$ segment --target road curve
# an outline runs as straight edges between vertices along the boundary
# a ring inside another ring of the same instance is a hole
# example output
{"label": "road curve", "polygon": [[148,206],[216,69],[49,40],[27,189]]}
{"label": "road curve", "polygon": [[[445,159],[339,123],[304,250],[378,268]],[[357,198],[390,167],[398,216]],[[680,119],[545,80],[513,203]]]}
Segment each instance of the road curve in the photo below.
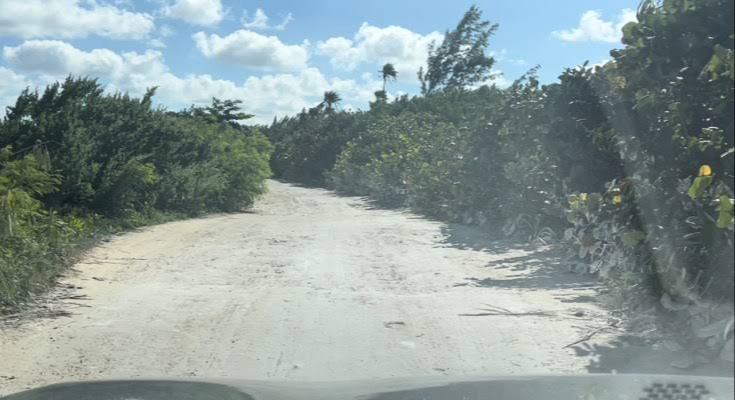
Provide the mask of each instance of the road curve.
{"label": "road curve", "polygon": [[598,288],[591,282],[563,271],[543,249],[515,248],[487,242],[471,229],[434,222],[407,212],[375,209],[362,199],[337,196],[326,190],[304,188],[272,181],[269,193],[249,212],[170,223],[121,235],[94,249],[62,281],[46,309],[55,310],[57,318],[36,318],[0,332],[0,395],[31,387],[64,381],[115,378],[223,378],[293,381],[325,381],[443,375],[460,376],[565,373],[587,373],[600,364],[595,354],[564,347],[596,331],[588,345],[603,346],[612,340],[607,313],[595,302]]}

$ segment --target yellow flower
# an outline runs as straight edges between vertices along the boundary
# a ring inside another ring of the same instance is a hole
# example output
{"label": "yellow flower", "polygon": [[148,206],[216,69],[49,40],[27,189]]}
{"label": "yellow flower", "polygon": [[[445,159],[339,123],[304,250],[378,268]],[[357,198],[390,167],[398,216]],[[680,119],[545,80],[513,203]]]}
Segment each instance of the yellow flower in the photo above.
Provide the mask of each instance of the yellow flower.
{"label": "yellow flower", "polygon": [[579,199],[584,202],[586,202],[588,199],[588,193],[582,193],[579,195]]}
{"label": "yellow flower", "polygon": [[621,195],[615,195],[612,199],[612,203],[615,205],[621,205],[623,202],[623,196]]}
{"label": "yellow flower", "polygon": [[699,177],[708,177],[713,175],[713,171],[710,165],[702,165],[699,170]]}

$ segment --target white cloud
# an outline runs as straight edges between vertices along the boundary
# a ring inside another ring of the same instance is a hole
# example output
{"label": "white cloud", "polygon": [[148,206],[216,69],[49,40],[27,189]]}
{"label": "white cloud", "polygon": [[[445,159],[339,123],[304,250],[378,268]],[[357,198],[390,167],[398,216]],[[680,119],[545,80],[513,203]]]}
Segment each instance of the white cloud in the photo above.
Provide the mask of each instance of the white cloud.
{"label": "white cloud", "polygon": [[197,47],[205,57],[228,63],[249,67],[265,69],[288,69],[295,70],[305,68],[309,60],[308,41],[301,45],[287,45],[274,36],[265,36],[258,33],[246,30],[238,30],[223,38],[216,34],[206,35],[203,31],[192,35]]}
{"label": "white cloud", "polygon": [[336,78],[330,79],[326,77],[317,69],[312,67],[295,74],[282,74],[248,78],[240,88],[250,109],[260,115],[277,115],[281,116],[290,115],[300,112],[302,108],[314,106],[320,101],[325,91],[333,90],[339,93],[344,100],[344,105],[353,102],[365,105],[370,100],[372,93],[381,86],[376,82],[371,80],[364,80],[360,82],[353,80],[345,80]]}
{"label": "white cloud", "polygon": [[500,88],[507,88],[511,86],[513,82],[509,79],[506,76],[502,71],[497,70],[493,70],[492,73],[494,75],[492,79],[485,83],[489,86],[495,85]]}
{"label": "white cloud", "polygon": [[519,67],[528,65],[527,61],[523,59],[512,58],[508,56],[509,52],[507,49],[502,49],[499,51],[492,51],[488,54],[492,57],[499,63],[509,64],[510,65]]}
{"label": "white cloud", "polygon": [[336,37],[328,39],[324,42],[319,42],[317,45],[317,54],[329,57],[332,65],[338,68],[348,70],[354,70],[358,64],[364,62],[365,57],[359,49],[353,46],[353,41],[343,37]]}
{"label": "white cloud", "polygon": [[284,30],[290,23],[294,21],[294,17],[290,12],[281,22],[280,24],[274,26],[273,29],[280,30]]}
{"label": "white cloud", "polygon": [[106,49],[82,51],[62,41],[30,41],[16,47],[4,47],[3,54],[7,62],[17,70],[22,71],[27,77],[9,69],[0,67],[0,92],[0,107],[12,104],[22,89],[27,86],[41,86],[57,79],[62,79],[69,74],[99,77],[107,86],[107,91],[126,91],[138,96],[142,95],[148,87],[159,86],[156,101],[173,109],[189,106],[209,104],[212,97],[242,100],[245,111],[256,115],[255,122],[268,123],[276,116],[293,115],[303,108],[316,105],[325,91],[334,89],[344,98],[344,104],[366,104],[381,84],[366,73],[361,80],[349,80],[325,77],[317,68],[305,68],[295,73],[271,74],[258,77],[251,77],[240,83],[205,75],[178,76],[171,72],[159,51],[149,50],[143,53],[119,53]]}
{"label": "white cloud", "polygon": [[421,35],[399,26],[390,26],[383,28],[376,27],[364,22],[352,40],[342,37],[334,37],[317,44],[317,53],[330,59],[330,63],[337,68],[351,70],[364,63],[379,65],[390,62],[395,65],[402,78],[409,76],[412,81],[416,79],[416,71],[425,64],[428,54],[428,45],[434,41],[440,42],[444,36],[435,31],[426,35]]}
{"label": "white cloud", "polygon": [[495,69],[490,70],[491,78],[481,82],[472,85],[472,88],[476,89],[484,86],[488,86],[492,87],[494,85],[502,89],[510,87],[513,83],[513,81],[507,78],[501,70]]}
{"label": "white cloud", "polygon": [[167,25],[161,25],[158,30],[159,35],[163,38],[168,38],[174,36],[176,33],[173,28]]}
{"label": "white cloud", "polygon": [[7,107],[15,104],[15,102],[21,91],[22,91],[27,87],[33,87],[32,82],[25,77],[16,73],[8,68],[0,67],[0,117],[4,115]]}
{"label": "white cloud", "polygon": [[635,10],[629,9],[625,9],[617,17],[617,21],[605,21],[602,16],[601,12],[593,10],[585,12],[580,19],[578,27],[569,30],[555,31],[552,33],[554,37],[567,42],[596,42],[615,43],[620,41],[622,37],[622,29],[626,24],[637,20],[637,14]]}
{"label": "white cloud", "polygon": [[47,37],[66,38],[85,37],[92,34],[112,39],[141,39],[154,29],[153,17],[144,13],[136,13],[124,10],[108,4],[99,4],[94,1],[66,0],[0,0],[0,36],[15,36],[23,38],[40,38]]}
{"label": "white cloud", "polygon": [[276,30],[283,30],[294,20],[293,15],[289,13],[282,21],[282,22],[276,25],[270,25],[270,19],[262,9],[257,9],[252,19],[248,20],[248,13],[245,12],[241,21],[243,27],[252,30],[267,30],[271,29]]}
{"label": "white cloud", "polygon": [[96,49],[89,52],[82,51],[63,41],[49,40],[30,40],[17,47],[4,47],[3,56],[10,65],[22,71],[44,75],[59,76],[71,73],[83,75],[99,76],[113,74],[120,70],[123,64],[123,57],[110,50],[104,49]]}
{"label": "white cloud", "polygon": [[151,37],[147,42],[148,47],[156,49],[163,49],[167,48],[166,39],[172,37],[177,33],[170,26],[166,25],[160,25],[156,31],[158,37]]}
{"label": "white cloud", "polygon": [[262,9],[257,9],[255,14],[252,20],[248,22],[247,18],[248,16],[246,11],[241,21],[243,26],[248,29],[266,29],[269,27],[268,22],[269,22],[269,18]]}
{"label": "white cloud", "polygon": [[150,39],[147,43],[148,46],[152,48],[159,49],[163,49],[167,47],[167,46],[163,40],[158,38],[153,38],[155,39]]}
{"label": "white cloud", "polygon": [[222,0],[177,0],[172,4],[165,5],[162,12],[168,17],[182,20],[190,24],[202,26],[212,26],[217,24],[222,21],[227,13],[221,1]]}

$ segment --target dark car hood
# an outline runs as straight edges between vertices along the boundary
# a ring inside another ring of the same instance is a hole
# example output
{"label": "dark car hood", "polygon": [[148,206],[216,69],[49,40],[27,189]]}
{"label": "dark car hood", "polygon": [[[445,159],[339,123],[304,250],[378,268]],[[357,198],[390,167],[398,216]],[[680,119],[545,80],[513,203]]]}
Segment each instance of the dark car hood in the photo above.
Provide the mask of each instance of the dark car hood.
{"label": "dark car hood", "polygon": [[536,400],[540,399],[557,400],[646,400],[665,399],[688,400],[731,400],[734,395],[735,381],[731,378],[717,378],[673,376],[624,375],[587,375],[575,376],[516,377],[457,380],[433,378],[383,381],[328,383],[273,383],[241,381],[115,381],[68,383],[50,386],[8,396],[3,400],[297,400],[512,400]]}

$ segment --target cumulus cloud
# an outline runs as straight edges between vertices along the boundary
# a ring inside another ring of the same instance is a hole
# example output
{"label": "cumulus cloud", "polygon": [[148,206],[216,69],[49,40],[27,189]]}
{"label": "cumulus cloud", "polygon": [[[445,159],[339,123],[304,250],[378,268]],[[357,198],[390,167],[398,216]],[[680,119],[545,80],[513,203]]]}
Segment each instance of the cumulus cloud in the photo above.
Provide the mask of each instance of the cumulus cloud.
{"label": "cumulus cloud", "polygon": [[16,73],[8,68],[0,67],[0,88],[0,117],[4,115],[7,107],[15,104],[15,101],[22,90],[28,87],[32,87],[33,83],[24,76]]}
{"label": "cumulus cloud", "polygon": [[156,36],[150,38],[147,42],[148,47],[156,49],[163,49],[167,48],[166,39],[167,39],[175,35],[176,33],[170,26],[166,25],[160,25],[156,31]]}
{"label": "cumulus cloud", "polygon": [[262,9],[257,9],[254,16],[250,19],[247,12],[245,12],[241,21],[243,27],[252,30],[283,30],[294,20],[293,15],[289,13],[278,25],[270,25],[270,19]]}
{"label": "cumulus cloud", "polygon": [[66,0],[0,0],[0,36],[14,36],[24,38],[42,38],[46,37],[67,38],[85,37],[91,34],[112,39],[141,39],[154,29],[153,17],[144,13],[136,13],[121,9],[109,4],[99,4],[94,1]]}
{"label": "cumulus cloud", "polygon": [[622,29],[627,23],[637,21],[637,14],[635,10],[629,9],[624,9],[617,17],[617,21],[608,21],[604,20],[601,12],[593,10],[585,12],[580,19],[578,27],[569,30],[553,31],[553,36],[565,42],[594,42],[615,43],[620,41],[622,37]]}
{"label": "cumulus cloud", "polygon": [[196,46],[205,57],[227,63],[248,67],[264,69],[302,69],[306,67],[309,59],[308,41],[301,45],[289,45],[282,42],[276,36],[266,36],[249,30],[238,30],[225,37],[213,34],[208,35],[203,32],[199,32],[193,35]]}
{"label": "cumulus cloud", "polygon": [[207,74],[179,76],[173,73],[165,63],[162,52],[156,51],[117,53],[108,49],[80,50],[67,43],[59,41],[30,41],[15,47],[4,47],[3,55],[8,64],[25,75],[0,66],[0,82],[8,82],[0,87],[0,107],[12,104],[20,91],[27,86],[40,86],[56,79],[62,79],[69,74],[99,77],[107,86],[107,91],[125,91],[138,96],[144,94],[146,89],[153,86],[159,86],[156,99],[159,103],[174,109],[188,106],[209,104],[212,97],[243,100],[245,111],[256,115],[255,122],[268,123],[276,116],[293,115],[303,108],[316,105],[325,91],[332,90],[339,92],[347,104],[365,105],[381,84],[367,73],[359,80],[328,78],[315,68],[306,68],[292,73],[272,74],[248,78],[242,82],[220,79]]}
{"label": "cumulus cloud", "polygon": [[428,54],[428,45],[434,41],[440,42],[444,36],[436,31],[426,35],[419,34],[399,26],[390,26],[382,28],[363,23],[353,39],[341,37],[334,37],[317,44],[317,53],[328,58],[334,67],[345,70],[353,70],[359,65],[365,63],[380,65],[386,63],[393,63],[401,74],[415,79],[415,75],[419,68],[425,64]]}
{"label": "cumulus cloud", "polygon": [[25,72],[56,76],[71,73],[96,76],[114,74],[121,69],[123,62],[123,57],[110,50],[104,49],[96,49],[89,52],[82,51],[63,41],[51,40],[30,40],[17,47],[4,47],[3,56],[10,65]]}
{"label": "cumulus cloud", "polygon": [[202,26],[212,26],[217,24],[223,20],[227,12],[224,8],[221,0],[177,0],[172,4],[164,5],[163,12],[168,17],[182,20],[190,24]]}

